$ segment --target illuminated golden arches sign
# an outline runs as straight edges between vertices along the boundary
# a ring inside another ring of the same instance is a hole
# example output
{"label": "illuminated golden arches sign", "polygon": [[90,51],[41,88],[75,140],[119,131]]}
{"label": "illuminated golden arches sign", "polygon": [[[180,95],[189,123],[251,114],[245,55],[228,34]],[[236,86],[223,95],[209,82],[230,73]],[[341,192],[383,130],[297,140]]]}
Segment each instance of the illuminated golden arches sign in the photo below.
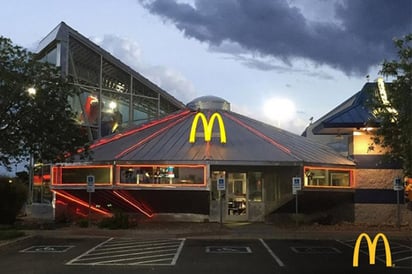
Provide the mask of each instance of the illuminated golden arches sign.
{"label": "illuminated golden arches sign", "polygon": [[378,89],[379,97],[382,103],[385,107],[388,112],[394,114],[396,117],[398,114],[397,110],[392,107],[390,102],[388,98],[387,92],[386,90],[384,81],[382,77],[380,77],[377,79],[377,83]]}
{"label": "illuminated golden arches sign", "polygon": [[198,124],[199,119],[201,119],[204,131],[204,138],[206,142],[207,142],[211,141],[213,128],[214,123],[216,119],[218,120],[220,135],[220,142],[222,143],[226,143],[226,133],[224,123],[222,118],[220,114],[216,112],[212,114],[208,121],[206,117],[203,113],[199,112],[195,116],[193,120],[190,133],[189,140],[190,144],[195,142],[196,133],[196,129]]}
{"label": "illuminated golden arches sign", "polygon": [[383,233],[379,233],[374,237],[373,242],[367,233],[361,233],[358,237],[354,248],[353,259],[353,267],[358,267],[359,257],[360,245],[363,238],[365,238],[367,242],[369,254],[369,264],[375,264],[376,247],[379,239],[382,238],[384,244],[386,257],[386,267],[392,267],[392,262],[391,251],[389,243],[386,237]]}

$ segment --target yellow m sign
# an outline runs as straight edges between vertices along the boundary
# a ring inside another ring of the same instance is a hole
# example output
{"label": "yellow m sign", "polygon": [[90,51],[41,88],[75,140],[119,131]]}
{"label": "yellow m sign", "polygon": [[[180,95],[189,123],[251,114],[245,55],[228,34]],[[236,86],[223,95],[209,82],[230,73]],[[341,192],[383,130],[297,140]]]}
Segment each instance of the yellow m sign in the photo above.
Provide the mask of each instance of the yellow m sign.
{"label": "yellow m sign", "polygon": [[199,112],[195,116],[193,120],[190,133],[189,140],[190,143],[195,143],[196,131],[199,119],[201,119],[204,131],[204,138],[206,142],[207,142],[211,141],[213,128],[214,123],[217,118],[219,126],[220,134],[220,142],[222,143],[226,143],[226,133],[224,123],[222,118],[220,114],[216,112],[211,115],[208,122],[206,117],[203,113]]}
{"label": "yellow m sign", "polygon": [[374,237],[373,242],[367,233],[361,233],[358,237],[354,248],[353,259],[353,267],[358,267],[359,257],[360,245],[363,238],[365,238],[367,242],[369,254],[369,264],[375,264],[376,247],[379,239],[382,238],[384,244],[386,257],[386,267],[392,267],[392,262],[391,251],[389,243],[386,237],[383,233],[379,233]]}

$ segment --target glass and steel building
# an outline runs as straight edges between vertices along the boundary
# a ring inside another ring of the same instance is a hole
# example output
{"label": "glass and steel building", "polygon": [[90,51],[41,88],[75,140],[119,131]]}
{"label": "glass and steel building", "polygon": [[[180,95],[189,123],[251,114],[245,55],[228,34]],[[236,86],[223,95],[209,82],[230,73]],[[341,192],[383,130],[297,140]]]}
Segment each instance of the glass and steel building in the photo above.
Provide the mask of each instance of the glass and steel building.
{"label": "glass and steel building", "polygon": [[[81,92],[79,96],[69,98],[72,108],[77,114],[77,122],[86,128],[91,142],[105,136],[119,132],[132,126],[145,123],[184,108],[184,104],[153,83],[81,34],[63,22],[62,22],[40,41],[37,51],[37,58],[41,60],[55,65],[61,69],[62,76],[67,78],[74,88]],[[36,165],[34,169],[34,176],[32,180],[33,188],[33,202],[51,202],[52,196],[49,189],[50,179],[49,173],[50,166]]]}
{"label": "glass and steel building", "polygon": [[119,131],[130,126],[147,122],[183,108],[184,104],[153,83],[81,34],[62,22],[39,43],[37,53],[39,59],[54,64],[61,68],[62,76],[68,78],[75,88],[81,91],[81,95],[70,99],[73,109],[78,115],[78,122],[87,128],[90,140],[94,140]]}

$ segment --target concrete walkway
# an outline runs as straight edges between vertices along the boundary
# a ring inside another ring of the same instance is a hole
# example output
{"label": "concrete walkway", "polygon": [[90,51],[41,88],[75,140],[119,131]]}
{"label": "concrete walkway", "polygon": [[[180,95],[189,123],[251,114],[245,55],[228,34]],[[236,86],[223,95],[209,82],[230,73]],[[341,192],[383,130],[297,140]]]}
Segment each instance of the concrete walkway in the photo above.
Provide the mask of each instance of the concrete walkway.
{"label": "concrete walkway", "polygon": [[[30,227],[39,227],[44,229],[30,229],[26,230],[26,235],[33,235],[51,237],[109,237],[160,238],[170,237],[191,238],[240,239],[254,238],[275,239],[338,239],[343,240],[350,239],[354,239],[362,232],[367,232],[372,236],[380,232],[384,233],[387,237],[393,238],[412,239],[412,225],[404,225],[399,228],[389,225],[376,226],[358,225],[347,223],[335,225],[297,225],[293,223],[278,225],[280,224],[237,222],[221,224],[220,223],[194,222],[169,222],[165,221],[147,222],[138,223],[136,227],[128,229],[103,229],[93,226],[86,228],[82,228],[76,225],[67,226],[56,228],[52,220],[52,213],[50,205],[34,204],[30,209],[30,214],[22,218],[23,227],[32,224],[37,224]],[[49,227],[53,229],[46,229]]]}
{"label": "concrete walkway", "polygon": [[372,236],[380,232],[384,233],[388,238],[395,239],[408,239],[412,241],[412,229],[408,227],[397,228],[388,226],[379,228],[379,227],[356,226],[351,224],[326,226],[316,225],[307,225],[297,226],[293,225],[285,226],[280,226],[272,224],[258,223],[228,223],[222,225],[218,223],[172,223],[143,223],[134,228],[126,229],[104,229],[93,226],[86,228],[82,228],[74,225],[55,229],[26,230],[26,235],[50,237],[65,237],[69,238],[74,237],[126,237],[147,239],[148,238],[195,238],[218,239],[255,239],[259,238],[268,239],[323,239],[340,240],[355,239],[360,233],[365,232]]}

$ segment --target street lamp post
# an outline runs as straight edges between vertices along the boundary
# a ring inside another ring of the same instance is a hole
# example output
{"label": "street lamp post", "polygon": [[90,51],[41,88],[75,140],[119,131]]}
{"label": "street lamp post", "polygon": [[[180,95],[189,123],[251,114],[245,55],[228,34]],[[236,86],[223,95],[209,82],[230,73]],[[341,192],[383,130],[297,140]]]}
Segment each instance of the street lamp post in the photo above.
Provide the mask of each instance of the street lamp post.
{"label": "street lamp post", "polygon": [[32,153],[30,153],[29,160],[29,186],[28,195],[29,195],[28,199],[28,203],[30,206],[33,202],[33,190],[34,172],[34,158]]}
{"label": "street lamp post", "polygon": [[[29,159],[29,176],[28,203],[30,206],[33,202],[33,190],[34,172],[34,157],[33,152],[30,152]],[[37,91],[36,90],[34,87],[31,87],[27,89],[28,94],[32,97],[34,97],[35,96]]]}

